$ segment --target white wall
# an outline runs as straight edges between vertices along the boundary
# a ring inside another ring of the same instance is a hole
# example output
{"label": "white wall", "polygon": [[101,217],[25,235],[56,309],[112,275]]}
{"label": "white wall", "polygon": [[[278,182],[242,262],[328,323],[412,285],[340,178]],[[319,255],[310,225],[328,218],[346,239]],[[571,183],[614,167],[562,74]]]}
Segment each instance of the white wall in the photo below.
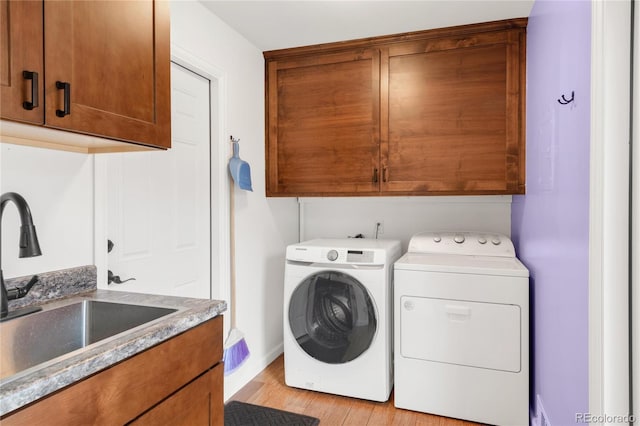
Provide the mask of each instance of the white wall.
{"label": "white wall", "polygon": [[300,239],[305,240],[319,238],[346,238],[361,233],[366,239],[375,237],[376,223],[383,223],[383,232],[377,237],[387,239],[398,239],[402,241],[403,251],[407,248],[411,236],[419,232],[431,230],[455,230],[493,232],[510,235],[511,213],[511,196],[436,196],[432,197],[373,197],[331,198],[301,198],[301,225]]}
{"label": "white wall", "polygon": [[[251,164],[253,192],[237,191],[235,200],[236,234],[237,310],[237,326],[245,335],[251,354],[246,364],[225,379],[225,399],[237,391],[282,352],[282,319],[284,254],[286,245],[297,241],[297,204],[295,199],[265,198],[264,141],[264,63],[262,53],[198,2],[192,1],[172,1],[171,6],[171,28],[172,50],[179,50],[216,69],[221,77],[222,117],[221,125],[226,135],[222,143],[228,143],[229,134],[241,140],[240,157]],[[228,314],[224,321],[228,327]]]}
{"label": "white wall", "polygon": [[9,278],[86,265],[94,263],[93,252],[93,157],[87,155],[1,143],[0,148],[0,192],[4,193],[10,191],[20,193],[30,206],[43,256],[18,259],[18,248],[20,220],[15,207],[10,202],[5,209],[2,222],[2,267],[5,278]]}

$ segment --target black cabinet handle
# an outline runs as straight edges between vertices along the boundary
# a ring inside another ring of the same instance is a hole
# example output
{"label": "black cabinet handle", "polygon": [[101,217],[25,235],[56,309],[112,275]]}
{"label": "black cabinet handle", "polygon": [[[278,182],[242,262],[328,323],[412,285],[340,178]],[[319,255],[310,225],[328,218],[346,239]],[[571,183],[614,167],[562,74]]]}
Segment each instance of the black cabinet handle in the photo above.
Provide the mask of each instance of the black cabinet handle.
{"label": "black cabinet handle", "polygon": [[384,167],[382,173],[382,178],[383,182],[387,182],[387,167]]}
{"label": "black cabinet handle", "polygon": [[70,114],[70,83],[66,82],[56,81],[56,88],[59,90],[63,90],[64,96],[64,109],[62,110],[57,109],[55,114],[59,117],[63,117]]}
{"label": "black cabinet handle", "polygon": [[374,168],[373,175],[373,183],[377,183],[378,181],[378,169],[376,168]]}
{"label": "black cabinet handle", "polygon": [[38,72],[26,71],[26,69],[23,73],[23,78],[26,80],[31,80],[31,101],[23,101],[23,108],[27,110],[31,110],[39,106],[38,85]]}

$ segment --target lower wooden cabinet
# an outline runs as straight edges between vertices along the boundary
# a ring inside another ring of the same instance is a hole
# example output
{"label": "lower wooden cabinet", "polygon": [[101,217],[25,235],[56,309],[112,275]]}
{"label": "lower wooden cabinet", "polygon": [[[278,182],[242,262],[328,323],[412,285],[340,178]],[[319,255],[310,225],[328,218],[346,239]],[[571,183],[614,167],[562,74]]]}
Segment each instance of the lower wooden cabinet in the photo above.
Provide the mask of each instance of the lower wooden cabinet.
{"label": "lower wooden cabinet", "polygon": [[130,424],[138,426],[154,426],[163,424],[177,426],[222,425],[224,421],[224,413],[218,404],[223,397],[223,365],[219,364],[153,408]]}
{"label": "lower wooden cabinet", "polygon": [[167,424],[174,425],[223,425],[223,410],[222,317],[218,316],[173,338],[14,412],[0,419],[2,426],[23,425],[121,425],[126,424],[149,425]]}

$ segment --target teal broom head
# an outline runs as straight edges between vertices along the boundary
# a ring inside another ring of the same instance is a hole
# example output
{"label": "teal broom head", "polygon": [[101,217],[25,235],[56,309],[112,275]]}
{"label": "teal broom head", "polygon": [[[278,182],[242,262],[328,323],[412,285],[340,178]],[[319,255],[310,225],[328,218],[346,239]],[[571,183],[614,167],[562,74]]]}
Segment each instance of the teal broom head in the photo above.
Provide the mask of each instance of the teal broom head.
{"label": "teal broom head", "polygon": [[224,370],[224,375],[227,376],[235,371],[244,364],[250,355],[249,350],[243,335],[240,331],[234,328],[229,333],[227,340],[226,340],[223,354]]}

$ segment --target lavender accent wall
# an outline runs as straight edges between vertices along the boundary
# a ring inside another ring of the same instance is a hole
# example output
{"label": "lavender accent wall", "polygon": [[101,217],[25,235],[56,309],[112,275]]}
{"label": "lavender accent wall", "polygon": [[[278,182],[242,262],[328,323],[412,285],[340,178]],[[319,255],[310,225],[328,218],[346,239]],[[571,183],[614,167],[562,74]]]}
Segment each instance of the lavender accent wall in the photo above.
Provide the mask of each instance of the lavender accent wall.
{"label": "lavender accent wall", "polygon": [[[541,399],[548,422],[554,426],[575,424],[575,413],[588,412],[588,237],[589,213],[590,86],[591,1],[536,0],[529,18],[527,40],[527,195],[513,197],[512,214],[512,235],[518,255],[531,272],[531,389],[530,394],[532,417],[538,414],[537,397]],[[569,97],[575,91],[575,102],[561,106],[556,100],[563,95]]]}

